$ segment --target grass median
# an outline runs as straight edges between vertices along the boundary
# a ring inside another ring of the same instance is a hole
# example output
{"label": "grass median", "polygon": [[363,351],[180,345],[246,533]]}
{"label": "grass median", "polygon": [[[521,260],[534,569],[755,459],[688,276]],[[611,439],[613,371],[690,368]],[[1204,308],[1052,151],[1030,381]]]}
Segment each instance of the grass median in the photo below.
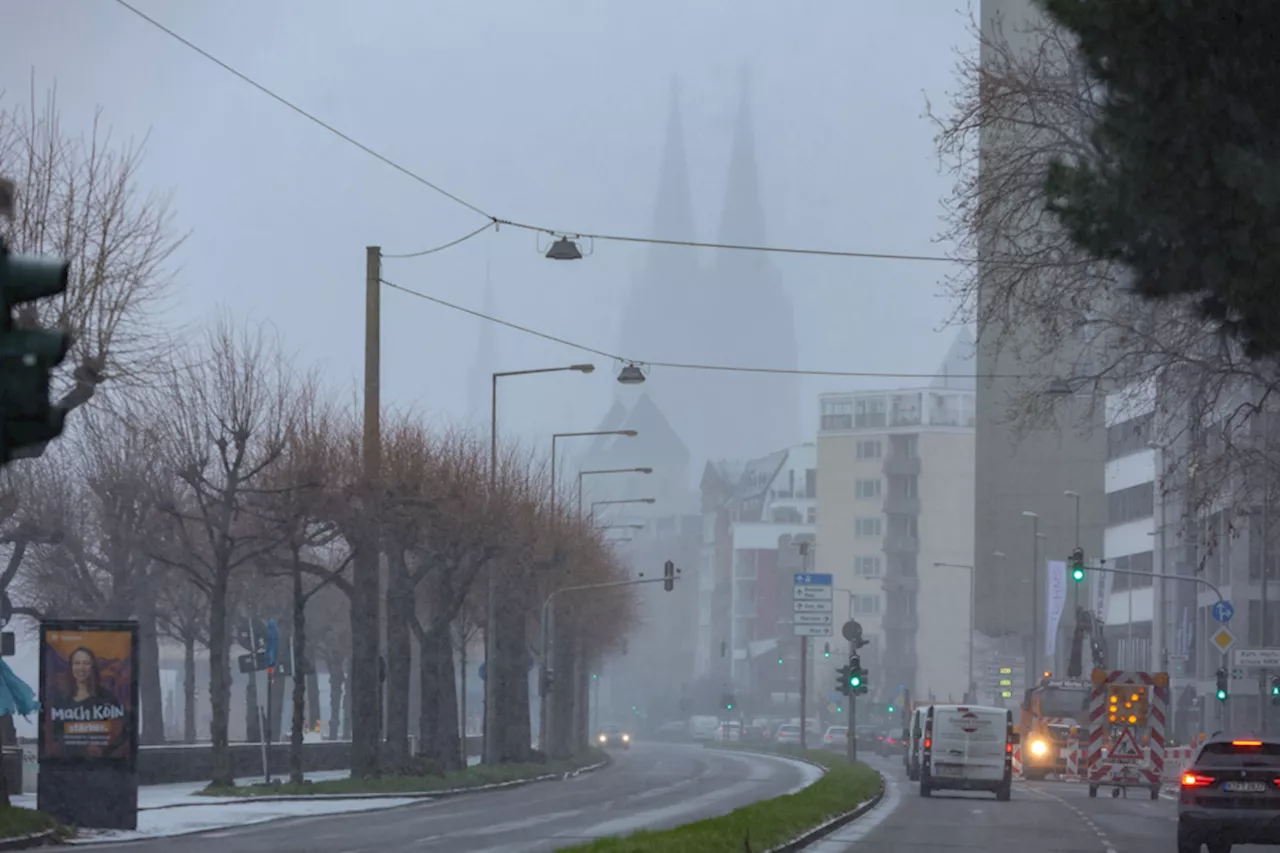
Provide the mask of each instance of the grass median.
{"label": "grass median", "polygon": [[59,825],[52,817],[36,810],[14,806],[0,807],[0,841],[19,838],[57,829]]}
{"label": "grass median", "polygon": [[203,795],[225,797],[266,797],[324,795],[348,795],[429,793],[529,780],[553,774],[563,774],[597,764],[606,759],[601,750],[590,749],[570,759],[531,764],[491,765],[480,764],[456,772],[427,775],[390,775],[373,778],[345,778],[303,782],[299,785],[288,783],[272,784],[258,783],[245,786],[223,787],[207,787],[199,792]]}
{"label": "grass median", "polygon": [[[827,768],[824,776],[802,791],[747,805],[722,816],[699,821],[668,830],[639,832],[625,837],[604,839],[561,849],[561,853],[715,853],[741,853],[745,850],[764,851],[784,843],[872,798],[881,790],[882,780],[878,772],[859,762],[851,764],[841,755],[823,751],[760,747],[749,751],[777,753],[806,759]],[[727,745],[718,748],[735,749]]]}

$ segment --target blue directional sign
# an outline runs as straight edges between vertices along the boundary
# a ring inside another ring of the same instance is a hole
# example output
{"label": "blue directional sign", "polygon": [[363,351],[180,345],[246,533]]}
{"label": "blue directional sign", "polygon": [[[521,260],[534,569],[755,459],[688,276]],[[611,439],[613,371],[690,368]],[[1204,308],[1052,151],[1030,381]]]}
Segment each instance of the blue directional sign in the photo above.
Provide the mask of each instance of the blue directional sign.
{"label": "blue directional sign", "polygon": [[1220,600],[1212,605],[1211,614],[1215,620],[1226,625],[1233,617],[1235,611],[1233,605],[1228,601],[1224,600]]}
{"label": "blue directional sign", "polygon": [[829,573],[794,573],[794,584],[800,586],[812,585],[825,586],[833,585],[833,575]]}

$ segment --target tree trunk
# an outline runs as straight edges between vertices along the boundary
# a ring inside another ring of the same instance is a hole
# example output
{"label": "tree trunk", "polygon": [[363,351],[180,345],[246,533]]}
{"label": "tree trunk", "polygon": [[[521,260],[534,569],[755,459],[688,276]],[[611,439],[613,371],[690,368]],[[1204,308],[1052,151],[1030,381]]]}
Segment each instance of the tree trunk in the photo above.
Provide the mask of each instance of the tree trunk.
{"label": "tree trunk", "polygon": [[159,638],[156,623],[155,601],[152,594],[144,589],[137,599],[139,630],[139,689],[141,704],[141,716],[140,743],[146,745],[162,744],[166,741],[165,722],[163,712],[163,696],[161,687]]}
{"label": "tree trunk", "polygon": [[385,686],[386,706],[386,746],[388,759],[394,770],[400,770],[408,754],[410,669],[411,665],[409,620],[414,618],[413,608],[415,604],[403,551],[398,547],[391,547],[388,556],[388,580],[386,594],[387,644],[387,678]]}
{"label": "tree trunk", "polygon": [[352,740],[352,775],[357,778],[370,778],[379,776],[380,689],[379,670],[379,553],[377,537],[370,532],[357,546],[353,567],[350,619],[352,644],[350,687],[347,693],[349,703]]}
{"label": "tree trunk", "polygon": [[496,703],[492,712],[495,742],[493,754],[496,763],[527,763],[530,758],[531,744],[528,711],[528,654],[522,616],[514,612],[514,608],[502,606],[507,596],[499,596],[498,623],[490,628],[495,631],[496,660],[486,667],[486,677],[497,679],[491,691]]}
{"label": "tree trunk", "polygon": [[341,658],[333,654],[327,654],[325,660],[326,666],[329,678],[329,716],[328,739],[332,741],[338,740],[341,732],[341,725],[343,717],[345,675]]}
{"label": "tree trunk", "polygon": [[[280,673],[280,667],[276,666],[274,673],[268,676],[268,682],[270,689],[269,707],[270,711],[269,738],[271,742],[282,742],[284,738],[284,720],[283,716],[284,698],[291,681]],[[282,661],[288,653],[288,646],[287,641],[282,643],[281,649]]]}
{"label": "tree trunk", "polygon": [[211,723],[210,730],[212,745],[212,784],[219,786],[231,786],[234,782],[234,770],[230,753],[228,736],[231,684],[229,660],[230,652],[227,605],[228,595],[228,584],[225,575],[213,583],[210,593],[210,634],[209,638]]}
{"label": "tree trunk", "polygon": [[552,658],[554,675],[550,700],[551,711],[547,750],[548,758],[563,759],[572,754],[574,707],[573,697],[574,687],[573,675],[576,667],[573,622],[571,614],[561,611],[552,622]]}
{"label": "tree trunk", "polygon": [[292,637],[291,664],[293,668],[292,720],[289,761],[290,781],[297,785],[303,783],[303,732],[305,724],[304,711],[306,698],[307,676],[303,673],[306,647],[306,617],[305,613],[306,599],[304,595],[301,565],[295,552],[292,575],[293,585]]}
{"label": "tree trunk", "polygon": [[187,631],[183,636],[184,654],[184,672],[183,676],[184,708],[183,733],[185,743],[191,744],[196,742],[196,683],[195,660],[196,637],[194,631]]}
{"label": "tree trunk", "polygon": [[348,661],[343,667],[344,682],[342,699],[343,703],[342,726],[342,739],[349,742],[353,742],[353,700],[352,695],[353,683],[349,669],[350,665]]}
{"label": "tree trunk", "polygon": [[461,770],[466,766],[458,733],[457,688],[450,626],[446,624],[433,631],[431,643],[435,648],[434,688],[436,699],[436,726],[431,754],[448,770]]}

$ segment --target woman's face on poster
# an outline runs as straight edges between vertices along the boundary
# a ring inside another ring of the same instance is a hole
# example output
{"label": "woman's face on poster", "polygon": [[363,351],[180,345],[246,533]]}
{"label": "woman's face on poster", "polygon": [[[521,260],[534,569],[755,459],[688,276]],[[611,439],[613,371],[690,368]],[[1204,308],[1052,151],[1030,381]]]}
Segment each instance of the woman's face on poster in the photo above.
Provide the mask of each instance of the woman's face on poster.
{"label": "woman's face on poster", "polygon": [[93,660],[91,655],[84,651],[80,650],[73,654],[71,661],[71,670],[72,676],[77,685],[87,685],[91,679],[93,670]]}

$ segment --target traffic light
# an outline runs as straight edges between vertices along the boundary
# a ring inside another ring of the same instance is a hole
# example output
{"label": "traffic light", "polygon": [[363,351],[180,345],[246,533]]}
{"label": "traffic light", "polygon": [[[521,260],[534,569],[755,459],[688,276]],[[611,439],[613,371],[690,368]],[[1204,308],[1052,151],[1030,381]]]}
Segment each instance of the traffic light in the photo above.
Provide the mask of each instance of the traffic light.
{"label": "traffic light", "polygon": [[829,642],[824,644],[824,648],[823,650],[824,658],[830,658],[831,653],[830,644]]}
{"label": "traffic light", "polygon": [[65,292],[68,282],[68,264],[64,261],[12,253],[0,237],[0,364],[0,464],[12,460],[19,449],[46,443],[61,434],[66,410],[49,402],[50,373],[65,357],[71,345],[70,335],[37,328],[17,328],[13,311],[25,303]]}
{"label": "traffic light", "polygon": [[836,691],[843,695],[849,695],[849,690],[848,683],[850,672],[850,667],[846,664],[837,668],[836,679]]}
{"label": "traffic light", "polygon": [[1223,668],[1219,668],[1216,673],[1216,698],[1220,701],[1225,701],[1228,697],[1228,675],[1227,670]]}
{"label": "traffic light", "polygon": [[887,713],[891,714],[895,712],[895,705],[891,703],[887,705]]}
{"label": "traffic light", "polygon": [[722,696],[722,704],[726,711],[731,711],[734,709],[735,701],[735,696],[731,693],[724,693]]}
{"label": "traffic light", "polygon": [[664,591],[671,591],[674,589],[675,569],[673,561],[667,560],[664,564]]}
{"label": "traffic light", "polygon": [[1071,578],[1074,582],[1078,583],[1083,581],[1085,577],[1084,553],[1082,548],[1077,547],[1071,554]]}
{"label": "traffic light", "polygon": [[1270,691],[1271,703],[1273,706],[1280,705],[1280,677],[1272,677],[1270,684]]}
{"label": "traffic light", "polygon": [[856,653],[850,656],[846,672],[845,684],[849,695],[862,694],[867,693],[866,678],[867,672],[862,668],[860,658]]}

